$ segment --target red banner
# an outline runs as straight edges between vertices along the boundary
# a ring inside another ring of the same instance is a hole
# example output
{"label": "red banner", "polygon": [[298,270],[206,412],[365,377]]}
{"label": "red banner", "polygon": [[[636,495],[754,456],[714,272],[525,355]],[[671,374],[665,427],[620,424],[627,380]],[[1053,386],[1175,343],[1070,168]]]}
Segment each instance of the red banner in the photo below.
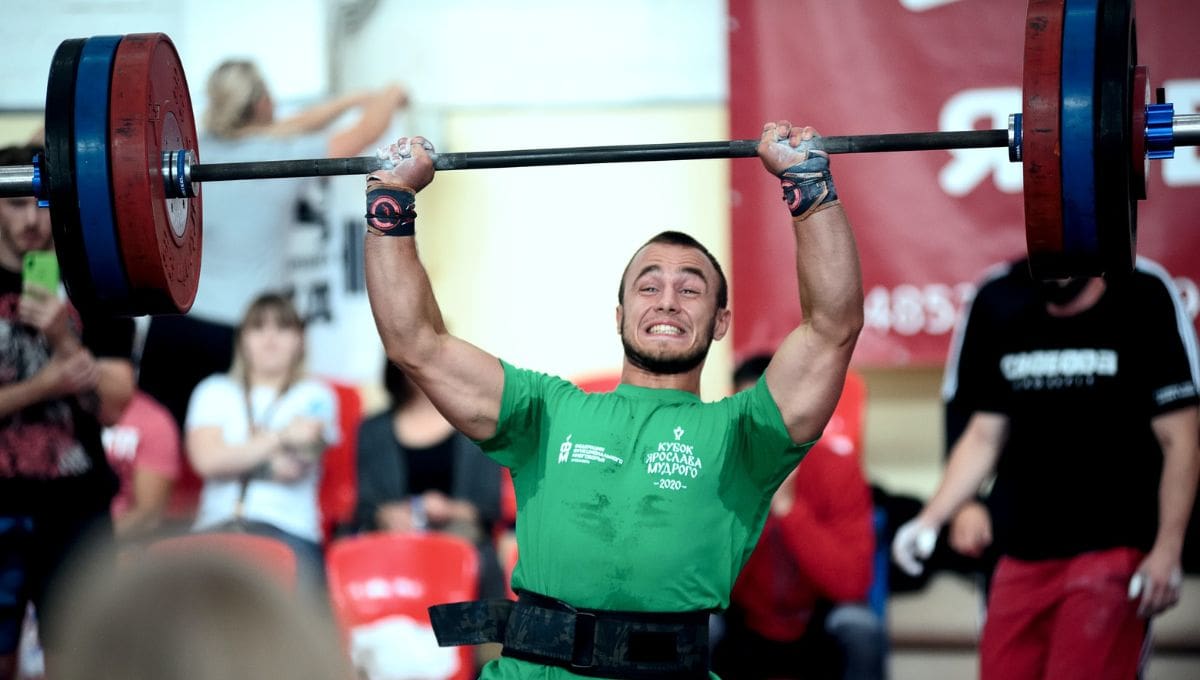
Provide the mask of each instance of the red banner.
{"label": "red banner", "polygon": [[[733,138],[756,137],[764,121],[785,117],[830,135],[1006,128],[1009,113],[1020,113],[1026,3],[1014,0],[730,0],[730,119]],[[1008,162],[1005,148],[842,155],[833,157],[834,177],[859,242],[866,295],[866,323],[854,360],[860,367],[942,364],[957,314],[987,266],[1021,255],[1025,249],[1020,164]],[[732,254],[735,353],[739,358],[753,352],[773,349],[800,320],[792,239],[778,187],[755,162],[732,163]],[[1151,161],[1148,201],[1140,203],[1138,253],[1164,265],[1178,281],[1194,320],[1200,301],[1200,155],[1195,147],[1180,147],[1174,161]],[[1149,66],[1152,86],[1165,86],[1177,114],[1200,113],[1200,3],[1171,0],[1137,0],[1138,61]]]}

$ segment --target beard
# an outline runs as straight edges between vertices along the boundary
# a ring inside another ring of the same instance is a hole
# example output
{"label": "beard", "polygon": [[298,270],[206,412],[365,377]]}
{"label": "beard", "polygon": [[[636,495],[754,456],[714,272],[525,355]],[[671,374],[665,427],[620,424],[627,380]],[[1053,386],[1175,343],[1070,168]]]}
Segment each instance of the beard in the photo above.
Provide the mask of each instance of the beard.
{"label": "beard", "polygon": [[654,374],[667,375],[673,375],[689,372],[704,362],[708,353],[715,324],[715,318],[709,330],[709,335],[699,347],[687,354],[679,356],[663,357],[653,356],[634,347],[625,332],[622,332],[621,337],[625,355],[632,365],[638,368]]}

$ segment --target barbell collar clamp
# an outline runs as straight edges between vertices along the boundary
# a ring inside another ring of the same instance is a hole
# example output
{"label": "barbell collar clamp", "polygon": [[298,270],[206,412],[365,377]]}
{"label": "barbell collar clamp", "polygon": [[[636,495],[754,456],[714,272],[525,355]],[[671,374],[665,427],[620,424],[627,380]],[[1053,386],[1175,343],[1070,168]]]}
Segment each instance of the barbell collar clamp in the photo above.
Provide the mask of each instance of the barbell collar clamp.
{"label": "barbell collar clamp", "polygon": [[164,191],[167,198],[190,198],[195,196],[195,192],[192,177],[192,160],[195,156],[191,150],[172,150],[174,151],[163,152],[162,173],[164,184]]}
{"label": "barbell collar clamp", "polygon": [[1147,157],[1151,159],[1166,159],[1174,157],[1175,142],[1174,129],[1174,108],[1172,103],[1150,104],[1146,108],[1146,128],[1145,132]]}
{"label": "barbell collar clamp", "polygon": [[33,194],[37,199],[39,208],[49,208],[49,203],[47,196],[47,187],[44,187],[42,173],[42,158],[43,154],[39,153],[34,155],[33,162],[33,171],[32,184]]}
{"label": "barbell collar clamp", "polygon": [[1022,158],[1022,114],[1018,113],[1009,114],[1008,121],[1008,144],[1009,160],[1012,162],[1020,162]]}

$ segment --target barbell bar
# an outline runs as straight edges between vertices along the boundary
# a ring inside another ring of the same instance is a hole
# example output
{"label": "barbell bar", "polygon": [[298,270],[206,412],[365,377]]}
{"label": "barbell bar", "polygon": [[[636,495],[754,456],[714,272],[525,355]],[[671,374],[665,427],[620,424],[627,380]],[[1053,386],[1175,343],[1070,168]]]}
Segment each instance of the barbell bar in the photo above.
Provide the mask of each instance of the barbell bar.
{"label": "barbell bar", "polygon": [[[757,156],[758,139],[725,141],[579,147],[541,148],[484,152],[431,153],[435,169],[439,171],[582,164],[743,158]],[[198,164],[193,162],[190,150],[179,149],[162,153],[164,190],[170,198],[188,198],[195,195],[195,185],[209,182],[370,174],[387,166],[378,156]],[[1006,147],[1010,144],[1011,130],[973,130],[822,137],[824,148],[834,154]],[[37,196],[34,165],[0,166],[0,197]]]}
{"label": "barbell bar", "polygon": [[[546,148],[484,152],[431,153],[435,169],[440,171],[605,163],[747,158],[756,156],[759,139],[657,144]],[[370,173],[384,168],[387,163],[376,156],[194,164],[188,150],[175,150],[163,154],[163,180],[166,191],[173,198],[189,197],[195,194],[195,184],[208,182],[355,175]],[[1021,148],[1014,143],[1014,128],[1005,129],[836,136],[821,137],[824,147],[830,154],[845,154],[1009,147],[1011,160],[1020,161]],[[1200,146],[1200,114],[1175,114],[1154,133],[1168,140],[1169,147]],[[35,164],[0,166],[0,197],[38,196]]]}
{"label": "barbell bar", "polygon": [[[201,186],[206,182],[366,174],[386,167],[376,156],[206,164],[201,161],[186,78],[173,43],[162,33],[64,40],[52,59],[47,93],[45,154],[28,165],[0,167],[0,197],[35,196],[49,203],[63,277],[73,303],[85,313],[132,315],[187,312],[199,281],[202,215]],[[1175,115],[1172,104],[1152,99],[1148,68],[1137,63],[1133,0],[1030,0],[1026,20],[1022,112],[1010,116],[1007,129],[823,137],[825,148],[832,154],[1007,147],[1010,159],[1023,164],[1027,239],[1032,271],[1039,279],[1131,271],[1136,241],[1136,201],[1144,199],[1147,160],[1172,156],[1176,146],[1200,146],[1200,115]],[[482,169],[573,164],[755,157],[759,139],[746,140],[432,154],[437,170]]]}

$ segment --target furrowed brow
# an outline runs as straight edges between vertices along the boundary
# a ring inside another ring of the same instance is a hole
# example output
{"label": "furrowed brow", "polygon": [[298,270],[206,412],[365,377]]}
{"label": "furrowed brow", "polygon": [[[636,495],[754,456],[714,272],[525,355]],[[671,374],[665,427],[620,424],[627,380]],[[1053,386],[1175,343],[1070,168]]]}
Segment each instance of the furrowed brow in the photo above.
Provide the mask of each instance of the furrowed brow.
{"label": "furrowed brow", "polygon": [[645,267],[635,276],[635,281],[639,279],[648,274],[654,274],[661,273],[662,270],[660,266],[656,264],[652,264]]}
{"label": "furrowed brow", "polygon": [[703,282],[707,285],[708,281],[702,269],[694,267],[684,267],[680,270],[686,274],[692,274],[698,277]]}

